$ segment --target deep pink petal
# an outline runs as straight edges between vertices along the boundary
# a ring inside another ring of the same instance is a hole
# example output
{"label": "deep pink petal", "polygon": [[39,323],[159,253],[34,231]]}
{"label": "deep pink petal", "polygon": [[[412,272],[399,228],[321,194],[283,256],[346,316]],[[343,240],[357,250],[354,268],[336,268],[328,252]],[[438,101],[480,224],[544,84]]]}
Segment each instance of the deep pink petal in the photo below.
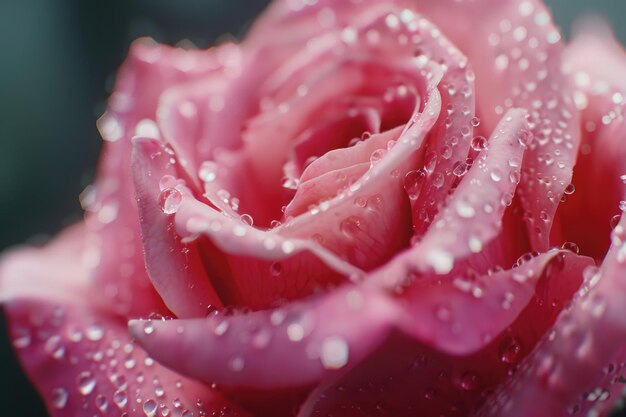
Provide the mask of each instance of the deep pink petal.
{"label": "deep pink petal", "polygon": [[142,228],[142,240],[147,270],[152,283],[169,309],[179,317],[196,317],[205,315],[210,308],[223,308],[222,302],[211,286],[198,249],[193,245],[185,245],[175,230],[173,218],[162,211],[162,193],[167,193],[169,189],[173,193],[179,192],[174,188],[168,188],[160,184],[165,175],[177,174],[171,161],[172,157],[160,143],[154,140],[135,138],[132,162],[138,209]]}
{"label": "deep pink petal", "polygon": [[551,331],[547,334],[515,376],[488,402],[481,416],[520,416],[555,417],[578,413],[585,415],[605,415],[620,397],[623,390],[624,370],[622,365],[626,357],[626,323],[624,319],[623,301],[626,291],[624,276],[626,272],[626,249],[625,242],[626,217],[622,217],[612,236],[612,247],[600,269],[587,270],[587,279],[575,298],[571,307],[561,315]]}
{"label": "deep pink petal", "polygon": [[[591,255],[601,260],[608,249],[610,242],[609,236],[611,227],[615,225],[622,210],[626,208],[622,177],[626,172],[626,123],[624,119],[626,88],[626,56],[622,48],[606,27],[598,27],[597,23],[578,35],[568,47],[564,55],[564,69],[571,77],[576,93],[576,102],[581,112],[582,145],[575,166],[572,192],[557,213],[559,222],[558,230],[563,241],[575,242],[583,253]],[[597,191],[601,183],[602,193]]]}

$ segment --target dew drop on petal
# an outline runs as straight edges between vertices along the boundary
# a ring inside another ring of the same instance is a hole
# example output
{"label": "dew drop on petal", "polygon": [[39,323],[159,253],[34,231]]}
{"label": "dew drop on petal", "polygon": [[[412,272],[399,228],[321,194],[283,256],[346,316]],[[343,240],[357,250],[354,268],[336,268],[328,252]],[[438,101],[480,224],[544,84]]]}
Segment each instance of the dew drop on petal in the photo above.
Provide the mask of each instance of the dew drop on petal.
{"label": "dew drop on petal", "polygon": [[143,405],[143,411],[146,416],[147,417],[153,417],[155,416],[157,411],[158,405],[154,400],[150,399],[150,400],[145,401]]}
{"label": "dew drop on petal", "polygon": [[114,403],[119,407],[117,408],[123,409],[126,405],[128,401],[128,397],[125,391],[123,390],[116,390],[113,396],[113,399]]}
{"label": "dew drop on petal", "polygon": [[177,212],[179,207],[182,202],[182,193],[175,188],[167,188],[160,192],[159,198],[159,202],[162,212],[166,214],[173,214]]}
{"label": "dew drop on petal", "polygon": [[335,337],[328,337],[322,341],[320,359],[325,369],[339,369],[343,367],[347,364],[349,357],[349,347],[347,343],[343,338],[334,336]]}
{"label": "dew drop on petal", "polygon": [[51,391],[51,399],[52,405],[55,409],[59,410],[64,409],[66,405],[68,400],[68,391],[63,388],[56,388]]}
{"label": "dew drop on petal", "polygon": [[566,242],[560,247],[563,249],[568,250],[576,254],[579,254],[579,248],[577,244],[572,242]]}
{"label": "dew drop on petal", "polygon": [[511,336],[507,336],[507,337],[503,339],[499,347],[499,353],[501,361],[508,364],[516,364],[521,358],[522,351],[522,347],[521,343],[519,339]]}
{"label": "dew drop on petal", "polygon": [[217,177],[218,166],[215,162],[211,161],[206,161],[201,164],[199,170],[198,175],[201,180],[205,182],[210,182],[214,181]]}
{"label": "dew drop on petal", "polygon": [[104,336],[104,328],[100,325],[93,325],[88,327],[85,331],[85,334],[88,340],[95,342],[100,341]]}
{"label": "dew drop on petal", "polygon": [[96,385],[96,381],[92,373],[88,371],[84,371],[79,374],[76,381],[79,392],[84,396],[88,395],[93,392]]}

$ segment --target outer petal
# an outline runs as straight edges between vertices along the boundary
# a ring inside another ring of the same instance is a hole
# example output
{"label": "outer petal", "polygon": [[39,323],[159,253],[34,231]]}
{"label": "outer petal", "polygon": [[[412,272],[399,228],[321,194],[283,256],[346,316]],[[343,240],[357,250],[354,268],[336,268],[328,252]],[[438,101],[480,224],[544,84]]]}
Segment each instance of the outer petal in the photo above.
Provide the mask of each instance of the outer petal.
{"label": "outer petal", "polygon": [[23,366],[45,401],[52,417],[92,417],[96,415],[118,417],[123,414],[129,417],[140,417],[161,415],[168,410],[172,416],[183,416],[185,411],[230,412],[243,416],[247,414],[227,401],[217,392],[204,385],[188,380],[157,364],[140,348],[135,346],[126,331],[125,319],[114,312],[113,306],[90,288],[88,263],[82,262],[81,257],[84,251],[85,231],[82,226],[76,226],[42,249],[19,250],[5,256],[0,265],[0,298],[9,321],[10,335]]}
{"label": "outer petal", "polygon": [[[130,322],[131,332],[159,361],[192,377],[233,387],[280,388],[306,385],[332,377],[340,369],[354,367],[382,345],[394,329],[402,331],[414,341],[446,354],[467,356],[483,348],[520,317],[522,338],[529,340],[542,332],[539,328],[547,326],[545,314],[537,314],[536,305],[530,302],[534,295],[534,288],[543,276],[547,280],[563,279],[567,274],[580,273],[581,267],[590,263],[571,254],[558,259],[560,267],[555,269],[551,260],[559,255],[556,251],[499,276],[481,279],[476,285],[481,287],[480,295],[452,281],[440,287],[433,281],[427,282],[403,301],[373,288],[346,286],[318,299],[290,304],[284,308],[227,317],[219,315],[215,317],[158,323]],[[540,293],[541,300],[566,299],[573,291],[572,286],[557,285],[555,280]],[[449,306],[449,326],[442,325],[443,318],[439,313],[444,303]],[[182,329],[182,336],[174,338],[174,334]],[[523,316],[519,314],[526,306],[530,306]],[[523,319],[532,319],[531,325]],[[295,366],[299,372],[291,372]],[[503,307],[508,298],[509,305]]]}
{"label": "outer petal", "polygon": [[[596,22],[592,27],[579,34],[567,49],[564,58],[564,69],[571,77],[576,89],[576,101],[582,115],[581,128],[583,135],[583,141],[574,172],[575,193],[569,196],[558,213],[560,233],[564,240],[575,242],[583,253],[592,255],[599,260],[603,258],[610,244],[609,236],[611,228],[619,219],[618,214],[626,208],[623,176],[626,172],[626,122],[624,118],[626,103],[626,55],[608,29]],[[601,193],[598,188],[601,183]]]}
{"label": "outer petal", "polygon": [[612,237],[612,246],[600,270],[588,270],[586,282],[579,291],[571,307],[561,315],[551,331],[543,339],[516,375],[486,405],[481,416],[520,416],[554,417],[578,413],[597,416],[605,414],[620,397],[625,379],[623,363],[626,358],[626,322],[624,318],[623,300],[626,295],[626,283],[624,279],[626,272],[626,217],[623,216]]}
{"label": "outer petal", "polygon": [[[219,53],[214,49],[206,51],[186,51],[157,44],[143,38],[132,45],[127,59],[119,72],[114,93],[110,97],[108,110],[97,123],[105,143],[96,183],[83,194],[82,202],[87,211],[86,220],[90,230],[94,232],[90,237],[91,254],[89,258],[95,270],[95,284],[103,295],[120,313],[137,316],[157,311],[166,314],[166,309],[151,285],[146,273],[141,250],[142,246],[134,194],[130,161],[131,153],[131,138],[136,134],[148,135],[159,138],[160,133],[154,122],[159,98],[163,91],[176,85],[214,72],[222,68]],[[138,293],[145,294],[138,300],[132,296]]]}
{"label": "outer petal", "polygon": [[[205,315],[210,308],[223,308],[222,302],[211,286],[197,247],[183,244],[174,227],[173,219],[161,212],[160,192],[168,192],[166,186],[160,187],[160,183],[167,172],[176,174],[174,167],[169,161],[171,157],[160,143],[153,140],[137,138],[134,140],[133,161],[133,172],[142,229],[142,236],[147,270],[153,284],[170,310],[180,317],[196,317]],[[172,192],[178,192],[171,188]]]}

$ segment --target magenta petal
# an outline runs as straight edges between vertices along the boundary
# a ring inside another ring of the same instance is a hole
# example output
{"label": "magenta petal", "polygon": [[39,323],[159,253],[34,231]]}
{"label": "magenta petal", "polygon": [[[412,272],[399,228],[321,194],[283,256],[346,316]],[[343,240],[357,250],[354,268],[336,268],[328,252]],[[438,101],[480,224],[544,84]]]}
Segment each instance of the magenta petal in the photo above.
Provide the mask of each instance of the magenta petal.
{"label": "magenta petal", "polygon": [[170,310],[180,317],[191,317],[204,316],[210,308],[222,308],[222,303],[211,286],[197,248],[192,245],[185,245],[175,230],[173,218],[162,211],[160,198],[161,194],[160,182],[165,175],[176,173],[170,161],[171,157],[158,141],[147,139],[135,138],[132,161],[138,208],[140,215],[146,267],[152,283]]}
{"label": "magenta petal", "polygon": [[560,316],[553,328],[543,339],[516,375],[488,402],[481,415],[520,417],[524,416],[557,417],[578,413],[582,415],[605,415],[622,394],[625,375],[623,364],[626,359],[626,325],[624,308],[626,263],[626,217],[622,217],[612,236],[612,247],[600,269],[588,270],[586,281],[574,298],[572,306]]}

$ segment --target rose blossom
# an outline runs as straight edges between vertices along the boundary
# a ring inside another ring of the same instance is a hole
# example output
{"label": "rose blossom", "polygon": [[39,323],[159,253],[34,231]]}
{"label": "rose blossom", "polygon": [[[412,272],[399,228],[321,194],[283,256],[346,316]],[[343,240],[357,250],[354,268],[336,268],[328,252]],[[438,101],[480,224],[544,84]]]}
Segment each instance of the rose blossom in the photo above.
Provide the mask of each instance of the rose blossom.
{"label": "rose blossom", "polygon": [[539,0],[316,0],[275,1],[241,45],[228,43],[205,51],[175,49],[143,40],[134,43],[98,126],[106,143],[96,182],[80,196],[87,217],[44,248],[19,249],[4,257],[0,272],[0,293],[21,362],[54,416],[375,416],[518,416],[605,415],[620,397],[624,384],[626,221],[619,216],[626,181],[624,105],[626,62],[622,49],[602,25],[586,31],[565,48],[544,6]]}

